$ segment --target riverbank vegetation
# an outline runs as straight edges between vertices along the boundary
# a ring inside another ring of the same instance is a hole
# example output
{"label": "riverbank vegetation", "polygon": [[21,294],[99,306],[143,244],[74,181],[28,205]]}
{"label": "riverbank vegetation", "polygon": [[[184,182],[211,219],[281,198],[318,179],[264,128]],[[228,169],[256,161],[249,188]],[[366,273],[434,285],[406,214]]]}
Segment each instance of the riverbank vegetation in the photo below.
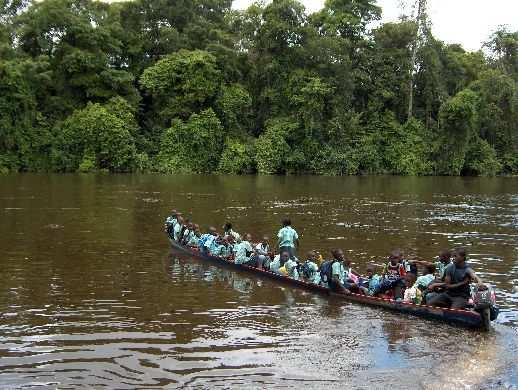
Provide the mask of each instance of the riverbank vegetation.
{"label": "riverbank vegetation", "polygon": [[[171,173],[253,173],[268,174],[305,173],[339,175],[370,174],[433,175],[477,175],[518,174],[518,33],[501,29],[489,37],[484,51],[472,52],[437,40],[427,27],[416,42],[416,22],[404,18],[398,23],[379,24],[381,12],[373,0],[327,0],[325,8],[309,15],[297,0],[274,0],[266,5],[258,3],[243,11],[231,10],[231,0],[142,0],[108,3],[86,0],[4,0],[0,2],[0,171],[115,172],[152,171]],[[409,83],[413,85],[412,115],[408,115]],[[411,64],[413,43],[417,42],[416,65]]]}

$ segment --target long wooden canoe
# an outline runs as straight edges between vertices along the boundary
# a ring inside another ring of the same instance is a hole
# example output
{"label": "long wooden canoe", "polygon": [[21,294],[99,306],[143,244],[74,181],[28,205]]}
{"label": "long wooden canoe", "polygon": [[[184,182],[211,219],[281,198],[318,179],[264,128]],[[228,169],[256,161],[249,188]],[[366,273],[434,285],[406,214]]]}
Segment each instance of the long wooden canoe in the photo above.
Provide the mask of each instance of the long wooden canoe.
{"label": "long wooden canoe", "polygon": [[173,240],[169,239],[173,249],[180,251],[206,261],[231,268],[237,270],[250,273],[309,290],[318,293],[332,296],[341,299],[358,303],[385,308],[390,310],[458,325],[469,328],[479,329],[486,331],[490,329],[489,314],[487,309],[483,314],[473,310],[454,309],[443,308],[425,305],[419,305],[411,303],[399,302],[394,300],[351,293],[352,294],[340,294],[332,292],[326,287],[280,275],[266,270],[262,270],[249,266],[237,264],[229,260],[203,253],[196,248],[184,246]]}

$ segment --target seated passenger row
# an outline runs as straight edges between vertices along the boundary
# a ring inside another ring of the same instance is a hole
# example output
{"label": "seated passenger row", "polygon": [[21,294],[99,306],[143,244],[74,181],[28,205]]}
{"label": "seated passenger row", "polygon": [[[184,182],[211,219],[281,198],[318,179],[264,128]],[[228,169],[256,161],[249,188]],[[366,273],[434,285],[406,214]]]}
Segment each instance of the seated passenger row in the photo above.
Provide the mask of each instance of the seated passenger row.
{"label": "seated passenger row", "polygon": [[[381,274],[376,274],[375,265],[369,264],[366,268],[366,273],[363,277],[351,267],[351,261],[344,256],[343,250],[337,248],[331,252],[332,258],[326,261],[317,251],[309,251],[304,261],[300,261],[295,255],[295,249],[298,245],[298,235],[292,227],[289,219],[283,220],[283,226],[278,233],[279,252],[275,255],[270,249],[269,237],[264,236],[260,242],[253,246],[251,234],[241,235],[234,231],[231,223],[227,222],[223,227],[223,234],[219,235],[216,228],[210,226],[208,233],[202,234],[198,225],[182,217],[182,213],[174,211],[166,220],[165,228],[170,238],[184,245],[196,248],[206,254],[223,258],[236,263],[253,267],[307,282],[327,287],[336,292],[345,294],[354,293],[393,299],[418,304],[424,303],[431,305],[455,308],[463,308],[468,305],[471,294],[470,283],[477,283],[480,290],[487,289],[466,262],[466,251],[462,248],[456,249],[453,254],[447,250],[441,251],[436,262],[414,261],[405,260],[400,250],[393,251],[384,265]],[[418,277],[418,266],[423,266],[424,273]]]}

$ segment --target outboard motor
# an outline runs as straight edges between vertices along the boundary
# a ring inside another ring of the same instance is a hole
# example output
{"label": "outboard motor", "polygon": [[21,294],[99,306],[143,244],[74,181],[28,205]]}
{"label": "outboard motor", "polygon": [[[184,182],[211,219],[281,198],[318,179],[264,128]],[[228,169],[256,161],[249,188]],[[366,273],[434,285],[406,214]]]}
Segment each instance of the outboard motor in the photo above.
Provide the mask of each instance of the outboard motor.
{"label": "outboard motor", "polygon": [[499,310],[496,304],[496,295],[494,289],[490,286],[485,285],[483,286],[475,286],[472,290],[472,297],[475,309],[482,317],[483,322],[483,326],[485,330],[490,330],[490,322],[495,320],[499,314]]}

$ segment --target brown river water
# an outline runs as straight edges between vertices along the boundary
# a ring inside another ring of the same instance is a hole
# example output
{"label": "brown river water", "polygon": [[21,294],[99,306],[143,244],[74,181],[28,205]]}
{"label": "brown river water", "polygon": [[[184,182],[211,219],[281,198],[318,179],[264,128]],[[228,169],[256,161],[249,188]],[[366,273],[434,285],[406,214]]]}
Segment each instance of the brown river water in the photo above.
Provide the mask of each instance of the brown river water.
{"label": "brown river water", "polygon": [[[274,177],[163,176],[159,175],[23,175],[0,176],[0,388],[218,388],[334,388],[517,389],[518,383],[518,178]],[[430,260],[443,248],[467,246],[471,264],[484,281],[495,286],[502,312],[491,333],[484,333],[332,299],[251,275],[218,267],[171,251],[162,224],[172,207],[181,210],[202,226],[221,225],[229,218],[240,233],[250,232],[254,237],[276,234],[281,218],[290,216],[301,237],[301,251],[317,248],[325,255],[334,247],[342,247],[360,271],[368,261],[381,264],[389,251],[399,247],[408,256]]]}

